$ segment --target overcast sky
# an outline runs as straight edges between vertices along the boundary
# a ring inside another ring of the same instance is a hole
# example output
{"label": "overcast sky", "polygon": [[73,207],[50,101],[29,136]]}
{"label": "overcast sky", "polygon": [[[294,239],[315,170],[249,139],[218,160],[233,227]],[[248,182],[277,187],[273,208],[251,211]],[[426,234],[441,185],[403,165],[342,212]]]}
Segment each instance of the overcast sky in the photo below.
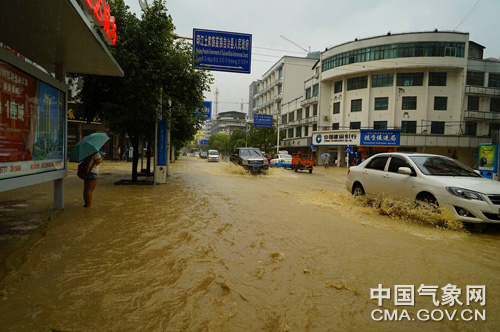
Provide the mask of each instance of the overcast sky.
{"label": "overcast sky", "polygon": [[[205,93],[206,100],[213,101],[215,106],[215,88],[219,89],[219,103],[218,112],[230,110],[241,110],[242,100],[244,113],[248,111],[249,86],[252,81],[262,78],[263,74],[284,55],[299,56],[306,56],[302,48],[314,51],[324,51],[326,47],[330,47],[360,38],[384,35],[388,32],[396,33],[438,30],[454,30],[470,33],[470,39],[486,47],[484,56],[500,58],[500,0],[358,0],[354,1],[336,0],[230,0],[167,0],[166,4],[175,26],[177,35],[192,37],[193,28],[226,31],[252,34],[252,55],[251,74],[241,74],[212,71],[215,81],[210,92]],[[125,0],[126,4],[140,17],[139,0]],[[279,36],[284,36],[302,47],[301,48],[284,39]]]}

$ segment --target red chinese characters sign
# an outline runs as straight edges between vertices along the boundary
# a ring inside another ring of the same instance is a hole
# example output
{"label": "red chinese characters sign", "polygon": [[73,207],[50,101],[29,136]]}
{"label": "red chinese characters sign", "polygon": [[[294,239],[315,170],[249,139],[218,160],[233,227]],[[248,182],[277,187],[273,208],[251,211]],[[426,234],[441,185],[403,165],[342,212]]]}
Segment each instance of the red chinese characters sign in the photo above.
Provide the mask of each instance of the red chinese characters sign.
{"label": "red chinese characters sign", "polygon": [[102,26],[105,34],[111,44],[115,46],[117,39],[117,29],[115,17],[111,16],[109,4],[104,0],[84,0],[88,8],[95,17],[97,22]]}
{"label": "red chinese characters sign", "polygon": [[0,162],[24,161],[32,159],[33,147],[34,120],[38,102],[37,93],[37,80],[29,75],[9,65],[0,61]]}

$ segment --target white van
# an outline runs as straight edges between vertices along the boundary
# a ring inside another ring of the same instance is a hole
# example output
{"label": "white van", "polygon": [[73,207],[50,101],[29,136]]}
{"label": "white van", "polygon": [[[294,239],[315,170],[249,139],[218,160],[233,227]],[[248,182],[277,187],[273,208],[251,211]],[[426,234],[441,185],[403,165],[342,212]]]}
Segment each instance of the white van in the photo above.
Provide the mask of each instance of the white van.
{"label": "white van", "polygon": [[220,156],[218,150],[209,150],[207,159],[209,162],[212,161],[218,162],[220,160]]}

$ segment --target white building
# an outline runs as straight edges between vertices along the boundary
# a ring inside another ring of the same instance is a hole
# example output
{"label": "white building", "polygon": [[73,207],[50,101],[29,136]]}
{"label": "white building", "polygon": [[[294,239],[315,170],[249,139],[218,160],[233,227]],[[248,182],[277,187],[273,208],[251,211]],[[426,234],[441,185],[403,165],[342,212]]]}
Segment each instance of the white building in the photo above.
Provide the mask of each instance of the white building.
{"label": "white building", "polygon": [[[322,53],[321,62],[318,130],[313,133],[312,140],[317,149],[317,156],[327,151],[333,155],[331,159],[345,160],[345,151],[347,146],[356,152],[356,158],[360,160],[380,151],[395,150],[434,153],[456,157],[472,167],[477,160],[478,144],[491,142],[492,133],[500,129],[500,63],[498,59],[482,59],[484,47],[469,40],[469,34],[456,32],[436,32],[394,34],[358,40],[333,47]],[[397,136],[391,136],[393,141],[377,140],[377,133],[400,135],[399,144],[394,144]]]}
{"label": "white building", "polygon": [[211,135],[215,135],[220,133],[224,134],[229,135],[235,130],[240,129],[238,130],[246,131],[247,128],[246,113],[235,111],[228,111],[226,112],[221,112],[217,114],[216,120],[212,120]]}
{"label": "white building", "polygon": [[311,69],[318,59],[312,58],[304,58],[284,56],[265,73],[262,78],[257,84],[257,93],[254,98],[257,104],[253,109],[253,113],[273,115],[276,120],[280,115],[281,106],[303,95],[303,85],[296,83],[302,82],[311,77]]}

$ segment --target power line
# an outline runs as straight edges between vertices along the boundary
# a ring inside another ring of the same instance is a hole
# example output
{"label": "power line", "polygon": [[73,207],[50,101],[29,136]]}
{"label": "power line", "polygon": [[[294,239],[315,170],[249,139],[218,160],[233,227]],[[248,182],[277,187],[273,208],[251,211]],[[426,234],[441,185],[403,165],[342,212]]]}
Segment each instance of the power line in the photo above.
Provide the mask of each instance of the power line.
{"label": "power line", "polygon": [[274,51],[284,52],[288,53],[303,54],[308,53],[306,52],[302,52],[292,51],[284,50],[269,48],[262,47],[252,46],[252,48],[261,49],[269,50]]}
{"label": "power line", "polygon": [[474,6],[471,9],[465,17],[457,26],[454,30],[457,30],[459,26],[469,18],[479,7],[483,1],[484,0],[478,0]]}

